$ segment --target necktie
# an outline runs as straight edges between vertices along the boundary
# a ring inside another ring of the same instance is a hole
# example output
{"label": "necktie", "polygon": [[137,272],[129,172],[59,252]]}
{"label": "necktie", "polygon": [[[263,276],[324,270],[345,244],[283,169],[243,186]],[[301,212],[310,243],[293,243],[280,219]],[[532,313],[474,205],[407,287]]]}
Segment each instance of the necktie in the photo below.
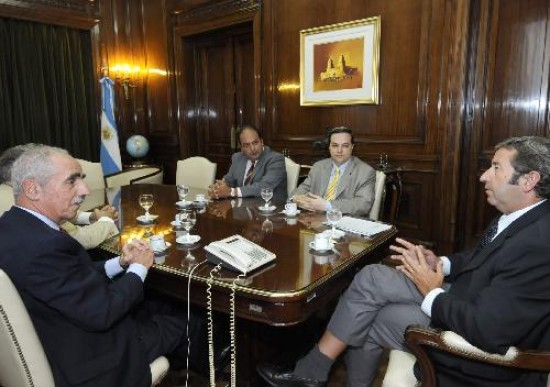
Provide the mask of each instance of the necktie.
{"label": "necktie", "polygon": [[252,181],[254,174],[255,161],[254,163],[253,161],[245,177],[243,186],[244,185],[250,185]]}
{"label": "necktie", "polygon": [[479,248],[481,249],[491,242],[496,234],[498,229],[498,221],[495,220],[486,231],[482,237],[479,243]]}
{"label": "necktie", "polygon": [[334,173],[329,183],[325,194],[324,197],[326,200],[331,201],[335,199],[336,195],[337,188],[339,183],[340,173],[340,169],[336,168]]}

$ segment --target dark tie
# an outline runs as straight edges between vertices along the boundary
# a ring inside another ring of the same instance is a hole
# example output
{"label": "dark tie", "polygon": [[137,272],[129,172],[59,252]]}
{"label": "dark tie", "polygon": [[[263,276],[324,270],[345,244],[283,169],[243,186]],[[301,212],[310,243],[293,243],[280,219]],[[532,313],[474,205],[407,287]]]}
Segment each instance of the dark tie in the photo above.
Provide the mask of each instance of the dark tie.
{"label": "dark tie", "polygon": [[254,174],[255,161],[254,163],[253,161],[245,177],[243,186],[244,185],[250,185],[252,181]]}
{"label": "dark tie", "polygon": [[495,220],[486,231],[482,237],[479,243],[479,248],[481,249],[491,242],[496,234],[498,229],[498,220]]}

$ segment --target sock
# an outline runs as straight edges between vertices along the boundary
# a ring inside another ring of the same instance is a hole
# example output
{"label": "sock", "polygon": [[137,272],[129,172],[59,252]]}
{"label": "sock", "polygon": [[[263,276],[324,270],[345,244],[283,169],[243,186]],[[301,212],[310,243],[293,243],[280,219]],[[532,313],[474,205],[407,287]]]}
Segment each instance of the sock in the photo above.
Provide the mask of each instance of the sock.
{"label": "sock", "polygon": [[294,374],[301,377],[323,381],[327,381],[329,373],[334,362],[335,361],[325,355],[319,350],[318,345],[315,345],[305,357],[299,359],[294,369]]}

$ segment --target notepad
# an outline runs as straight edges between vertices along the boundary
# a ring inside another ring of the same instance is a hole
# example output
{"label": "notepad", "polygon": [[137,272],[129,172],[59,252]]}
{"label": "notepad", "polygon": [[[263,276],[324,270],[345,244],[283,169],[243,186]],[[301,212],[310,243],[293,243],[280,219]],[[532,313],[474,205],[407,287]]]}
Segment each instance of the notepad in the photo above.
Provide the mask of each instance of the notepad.
{"label": "notepad", "polygon": [[348,232],[362,235],[366,236],[370,236],[389,230],[392,226],[387,224],[356,218],[345,216],[336,224],[336,228]]}

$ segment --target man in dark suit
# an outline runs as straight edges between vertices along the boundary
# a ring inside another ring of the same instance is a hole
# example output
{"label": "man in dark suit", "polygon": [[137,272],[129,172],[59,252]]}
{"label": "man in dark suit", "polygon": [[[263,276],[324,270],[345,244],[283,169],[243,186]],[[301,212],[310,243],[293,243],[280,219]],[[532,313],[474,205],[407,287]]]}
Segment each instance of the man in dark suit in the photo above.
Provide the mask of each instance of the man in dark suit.
{"label": "man in dark suit", "polygon": [[143,313],[141,306],[144,294],[143,282],[153,261],[153,253],[146,241],[135,241],[124,246],[121,256],[104,262],[93,262],[80,244],[60,229],[59,225],[73,218],[89,190],[84,182],[80,164],[64,150],[46,146],[37,146],[27,151],[16,160],[12,169],[12,182],[16,204],[0,218],[0,268],[6,272],[17,288],[29,313],[48,358],[57,386],[150,386],[151,378],[149,365],[156,357],[186,348],[186,316],[168,309],[161,313],[150,315]]}
{"label": "man in dark suit", "polygon": [[[273,386],[324,386],[333,361],[347,348],[348,386],[366,386],[373,381],[383,348],[404,349],[403,332],[409,324],[428,324],[456,332],[474,345],[486,351],[504,354],[509,346],[550,351],[550,337],[546,333],[550,326],[550,237],[550,202],[546,200],[550,195],[550,140],[538,137],[523,137],[509,139],[497,145],[491,166],[479,179],[485,186],[488,202],[504,214],[491,224],[478,246],[472,251],[440,257],[423,247],[397,238],[399,245],[390,247],[397,253],[393,257],[403,262],[396,270],[382,265],[370,265],[358,273],[340,300],[326,331],[316,347],[296,364],[295,369],[286,369],[272,365],[259,366],[259,373]],[[465,360],[440,353],[432,353],[436,363],[438,386],[546,386],[548,373],[510,370]]]}
{"label": "man in dark suit", "polygon": [[210,196],[214,198],[247,197],[261,197],[261,188],[272,188],[274,199],[287,200],[287,179],[285,161],[283,155],[270,149],[270,147],[264,145],[261,135],[258,129],[251,125],[246,125],[237,133],[240,143],[241,151],[233,154],[230,168],[227,174],[210,188]]}

